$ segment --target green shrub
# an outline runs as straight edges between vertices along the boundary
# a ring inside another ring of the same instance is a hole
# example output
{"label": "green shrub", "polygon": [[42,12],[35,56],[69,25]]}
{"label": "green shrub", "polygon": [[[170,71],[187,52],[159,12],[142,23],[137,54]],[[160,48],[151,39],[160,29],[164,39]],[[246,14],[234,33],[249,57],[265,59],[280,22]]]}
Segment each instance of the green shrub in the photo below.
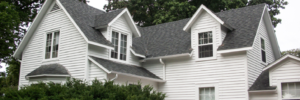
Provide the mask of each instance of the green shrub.
{"label": "green shrub", "polygon": [[56,84],[52,82],[48,83],[39,82],[38,84],[34,84],[29,86],[25,86],[18,90],[14,88],[5,88],[1,90],[6,94],[4,96],[0,97],[0,99],[7,100],[162,100],[165,98],[165,94],[160,92],[154,91],[152,87],[148,85],[141,88],[139,86],[135,85],[117,85],[112,81],[101,82],[97,80],[96,79],[92,81],[92,85],[88,85],[87,82],[81,80],[75,79],[68,79],[66,83],[64,84]]}

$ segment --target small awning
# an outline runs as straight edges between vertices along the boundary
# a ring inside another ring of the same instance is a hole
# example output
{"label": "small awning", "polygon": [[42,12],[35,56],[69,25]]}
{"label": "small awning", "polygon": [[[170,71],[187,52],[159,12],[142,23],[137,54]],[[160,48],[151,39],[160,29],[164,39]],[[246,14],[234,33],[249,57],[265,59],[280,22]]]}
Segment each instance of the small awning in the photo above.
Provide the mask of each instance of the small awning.
{"label": "small awning", "polygon": [[54,64],[42,65],[36,69],[25,76],[26,79],[29,79],[31,77],[42,77],[46,76],[57,77],[69,77],[70,75],[68,71],[65,67],[60,64],[56,64],[58,63]]}

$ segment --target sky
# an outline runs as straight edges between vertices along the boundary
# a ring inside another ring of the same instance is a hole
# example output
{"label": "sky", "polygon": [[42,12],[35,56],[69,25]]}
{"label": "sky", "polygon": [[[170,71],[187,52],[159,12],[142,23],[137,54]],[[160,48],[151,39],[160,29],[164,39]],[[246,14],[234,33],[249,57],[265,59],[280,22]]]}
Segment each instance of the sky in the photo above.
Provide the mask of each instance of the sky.
{"label": "sky", "polygon": [[[289,4],[287,5],[285,9],[281,9],[280,12],[280,14],[275,17],[282,19],[282,21],[280,24],[279,23],[275,29],[277,38],[280,48],[281,51],[289,50],[291,49],[300,48],[300,31],[298,31],[300,20],[299,16],[300,14],[298,12],[297,14],[299,8],[298,7],[300,3],[300,0],[286,0]],[[89,5],[99,9],[103,10],[104,5],[107,4],[107,0],[89,0],[90,2],[88,3]],[[5,63],[4,65],[3,63],[0,65],[4,66],[4,68],[1,68],[0,71],[5,71]]]}

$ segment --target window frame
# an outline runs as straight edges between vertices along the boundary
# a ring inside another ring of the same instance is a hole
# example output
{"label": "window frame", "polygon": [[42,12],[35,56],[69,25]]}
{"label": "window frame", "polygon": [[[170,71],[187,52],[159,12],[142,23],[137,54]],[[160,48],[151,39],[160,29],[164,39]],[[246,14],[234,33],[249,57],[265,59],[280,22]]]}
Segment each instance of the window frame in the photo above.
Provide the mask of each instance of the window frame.
{"label": "window frame", "polygon": [[[42,53],[43,57],[42,55],[43,59],[43,62],[48,61],[58,60],[60,56],[60,52],[61,38],[61,33],[60,29],[56,29],[54,30],[46,31],[44,35],[43,44],[43,55]],[[58,41],[59,39],[58,46],[58,53],[56,58],[53,58],[52,56],[53,48],[53,44],[54,36],[55,32],[59,32],[59,34]],[[50,56],[51,57],[47,59],[44,57],[46,57],[45,53],[46,53],[47,36],[48,34],[52,34],[51,45]]]}
{"label": "window frame", "polygon": [[[118,33],[119,37],[118,35],[118,53],[117,58],[112,58],[111,55],[112,49],[109,49],[109,59],[117,61],[126,62],[128,61],[129,51],[129,36],[130,36],[128,32],[120,30],[118,30],[114,28],[114,30],[113,28],[110,32],[110,40],[112,43],[112,33],[114,32]],[[125,60],[121,60],[120,58],[121,48],[121,43],[120,45],[121,41],[121,35],[125,35],[126,37],[126,56]]]}
{"label": "window frame", "polygon": [[285,83],[299,83],[300,81],[296,79],[292,80],[282,80],[278,82],[277,81],[278,93],[278,100],[285,100],[296,99],[300,99],[300,98],[282,98],[282,84]]}
{"label": "window frame", "polygon": [[[217,56],[217,52],[216,47],[217,49],[216,38],[217,38],[216,33],[215,27],[211,27],[207,28],[198,28],[194,30],[192,31],[194,32],[192,32],[194,36],[191,37],[194,37],[195,40],[192,39],[192,41],[194,41],[193,45],[192,43],[192,48],[194,44],[197,47],[194,49],[196,60],[194,61],[201,61],[212,60],[217,59],[216,54]],[[213,56],[211,57],[209,57],[199,58],[199,33],[209,32],[210,30],[212,33],[212,39],[213,39],[212,43],[213,47],[212,45],[213,54],[212,52]]]}
{"label": "window frame", "polygon": [[[267,62],[267,60],[266,56],[267,58],[266,46],[266,42],[264,38],[262,36],[260,39],[260,53],[261,57],[259,58],[261,58],[261,62],[264,64],[268,63]],[[265,63],[263,60],[263,54],[262,53],[264,50],[265,56],[264,54],[265,58]],[[262,39],[264,42],[264,48],[262,48]]]}
{"label": "window frame", "polygon": [[219,94],[218,90],[219,92],[219,87],[218,83],[214,84],[203,84],[197,85],[196,83],[195,90],[195,94],[196,92],[195,99],[196,100],[200,100],[199,96],[200,98],[200,88],[214,88],[215,94],[215,100],[219,100]]}

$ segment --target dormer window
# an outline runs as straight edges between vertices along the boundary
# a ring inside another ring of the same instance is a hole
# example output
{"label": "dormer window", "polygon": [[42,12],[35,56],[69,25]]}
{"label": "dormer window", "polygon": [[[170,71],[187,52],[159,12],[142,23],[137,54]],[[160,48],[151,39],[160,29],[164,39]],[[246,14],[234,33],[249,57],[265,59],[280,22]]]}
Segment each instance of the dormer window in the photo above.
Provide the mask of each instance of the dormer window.
{"label": "dormer window", "polygon": [[213,57],[213,40],[212,31],[208,31],[210,32],[203,32],[198,34],[198,40],[199,38],[198,47],[199,53],[198,57],[200,58]]}
{"label": "dormer window", "polygon": [[126,61],[127,49],[127,35],[121,34],[123,33],[115,32],[113,30],[112,35],[112,43],[114,46],[114,50],[111,50],[111,58],[118,59]]}

